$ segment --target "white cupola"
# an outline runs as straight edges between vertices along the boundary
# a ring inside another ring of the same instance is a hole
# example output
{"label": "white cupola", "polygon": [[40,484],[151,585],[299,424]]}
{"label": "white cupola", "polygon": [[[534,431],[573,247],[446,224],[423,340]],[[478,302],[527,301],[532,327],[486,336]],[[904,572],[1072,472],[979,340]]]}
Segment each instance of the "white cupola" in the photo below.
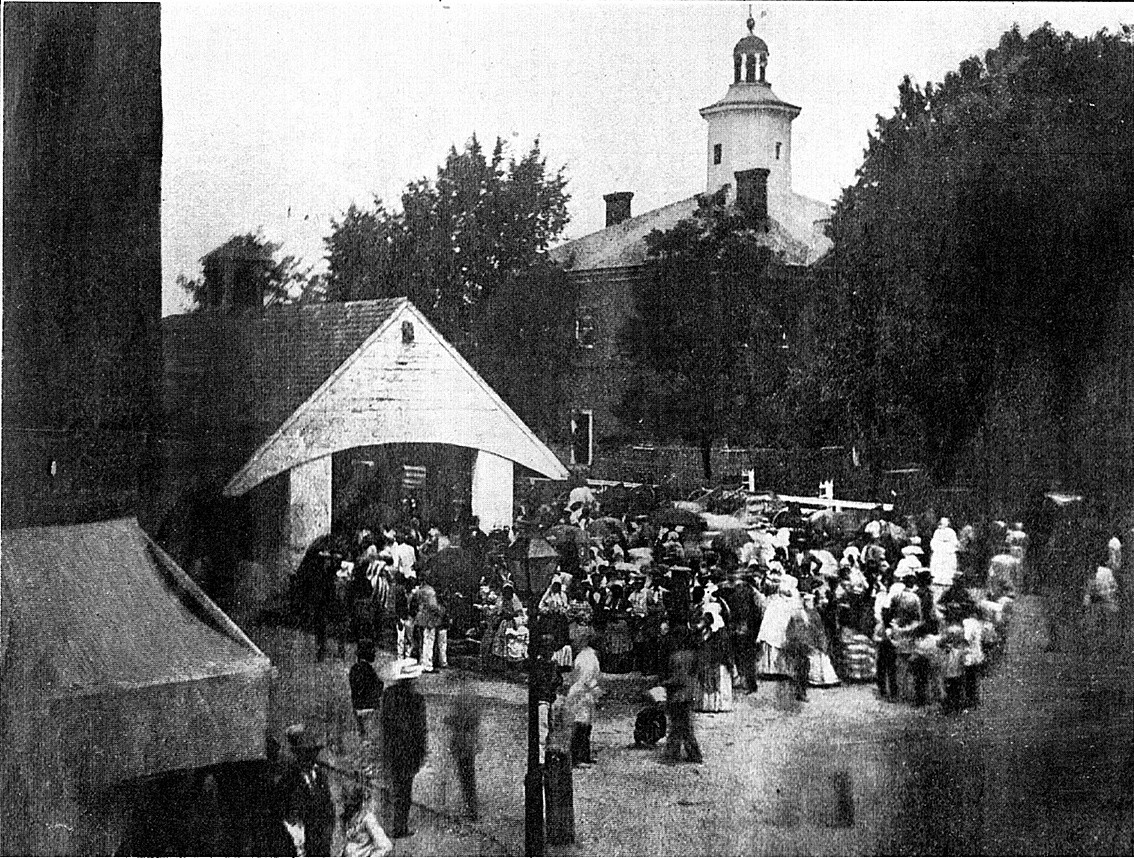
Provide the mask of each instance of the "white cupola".
{"label": "white cupola", "polygon": [[754,34],[755,21],[750,15],[746,23],[750,33],[737,43],[733,51],[734,80],[723,99],[699,112],[708,124],[706,192],[714,193],[724,185],[730,185],[730,199],[735,197],[737,173],[761,168],[768,171],[767,181],[769,196],[791,192],[791,124],[802,108],[781,101],[772,91],[766,75],[769,53],[766,43]]}

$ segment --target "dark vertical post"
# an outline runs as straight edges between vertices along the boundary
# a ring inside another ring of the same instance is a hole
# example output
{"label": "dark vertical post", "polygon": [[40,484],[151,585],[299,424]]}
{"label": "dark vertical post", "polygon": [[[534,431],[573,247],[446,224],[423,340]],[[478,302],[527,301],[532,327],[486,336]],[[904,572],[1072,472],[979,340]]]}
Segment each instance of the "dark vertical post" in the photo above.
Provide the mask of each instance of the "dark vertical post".
{"label": "dark vertical post", "polygon": [[[528,757],[525,781],[525,855],[530,856],[541,856],[545,854],[543,790],[543,773],[539,755],[539,718],[538,673],[535,654],[539,643],[529,642],[528,695]],[[538,599],[533,586],[531,570],[531,558],[525,558],[524,563],[527,579],[527,601],[529,624],[534,622],[538,605]]]}

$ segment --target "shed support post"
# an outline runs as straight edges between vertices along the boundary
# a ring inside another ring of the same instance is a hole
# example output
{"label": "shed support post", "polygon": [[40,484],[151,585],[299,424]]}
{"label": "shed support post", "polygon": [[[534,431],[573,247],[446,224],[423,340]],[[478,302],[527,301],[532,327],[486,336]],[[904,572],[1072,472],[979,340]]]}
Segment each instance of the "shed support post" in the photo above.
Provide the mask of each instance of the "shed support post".
{"label": "shed support post", "polygon": [[332,457],[328,455],[300,464],[289,471],[289,494],[287,530],[287,571],[292,572],[298,567],[307,549],[316,538],[330,532],[332,507]]}
{"label": "shed support post", "polygon": [[479,517],[481,530],[487,532],[500,528],[510,528],[513,522],[513,462],[479,449],[473,466],[471,506],[473,514]]}

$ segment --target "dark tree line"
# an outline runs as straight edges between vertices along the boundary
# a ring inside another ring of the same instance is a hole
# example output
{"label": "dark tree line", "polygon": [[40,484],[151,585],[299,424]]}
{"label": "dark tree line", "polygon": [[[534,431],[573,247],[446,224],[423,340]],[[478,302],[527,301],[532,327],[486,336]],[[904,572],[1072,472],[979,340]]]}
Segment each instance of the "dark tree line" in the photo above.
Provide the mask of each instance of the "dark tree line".
{"label": "dark tree line", "polygon": [[[993,397],[1011,397],[1009,370],[1050,374],[1046,407],[1056,433],[1069,424],[1065,413],[1082,401],[1082,386],[1122,287],[1130,282],[1134,228],[1134,46],[1120,35],[1103,32],[1085,39],[1057,33],[1048,25],[1026,37],[1012,28],[983,59],[968,58],[938,86],[901,82],[896,112],[879,120],[854,185],[843,192],[829,230],[835,246],[818,281],[818,326],[831,338],[825,351],[802,377],[805,388],[846,416],[847,436],[876,450],[895,427],[920,434],[921,454],[940,483],[952,479],[968,444],[984,426]],[[1075,438],[1061,437],[1061,448],[1070,448]]]}

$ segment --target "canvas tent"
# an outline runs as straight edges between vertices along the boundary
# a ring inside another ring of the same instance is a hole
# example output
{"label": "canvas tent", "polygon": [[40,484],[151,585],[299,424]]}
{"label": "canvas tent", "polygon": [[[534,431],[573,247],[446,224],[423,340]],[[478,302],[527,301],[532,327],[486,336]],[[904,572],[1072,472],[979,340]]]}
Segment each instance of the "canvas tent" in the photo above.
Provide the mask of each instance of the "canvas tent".
{"label": "canvas tent", "polygon": [[[32,851],[61,854],[96,846],[75,831],[85,803],[124,782],[168,772],[264,757],[271,663],[240,630],[141,529],[133,518],[82,524],[7,530],[2,534],[4,786],[4,823],[22,821],[29,827],[22,842]],[[21,839],[10,829],[5,836],[7,847]]]}

